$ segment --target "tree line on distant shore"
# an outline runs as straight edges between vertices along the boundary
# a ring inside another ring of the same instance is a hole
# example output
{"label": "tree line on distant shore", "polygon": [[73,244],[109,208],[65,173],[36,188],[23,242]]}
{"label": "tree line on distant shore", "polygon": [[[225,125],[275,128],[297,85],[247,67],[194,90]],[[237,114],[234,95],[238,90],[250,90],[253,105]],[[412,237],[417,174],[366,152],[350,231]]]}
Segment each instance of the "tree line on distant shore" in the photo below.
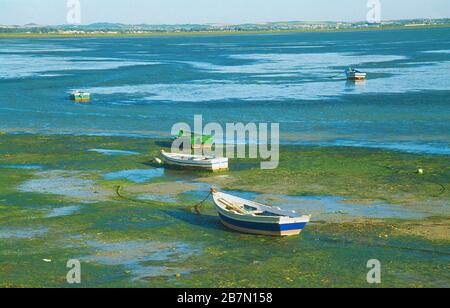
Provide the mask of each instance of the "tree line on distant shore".
{"label": "tree line on distant shore", "polygon": [[390,28],[410,26],[450,26],[450,19],[440,19],[436,20],[430,19],[420,19],[418,20],[388,21],[378,24],[372,24],[365,22],[356,22],[352,23],[346,22],[316,22],[312,23],[304,22],[285,22],[254,24],[230,25],[204,25],[200,24],[184,25],[128,25],[113,23],[100,23],[88,25],[72,25],[50,26],[29,25],[21,26],[0,26],[0,34],[40,34],[77,33],[84,34],[107,33],[127,34],[130,33],[169,33],[210,32],[234,32],[257,31],[303,31],[326,30],[365,29]]}

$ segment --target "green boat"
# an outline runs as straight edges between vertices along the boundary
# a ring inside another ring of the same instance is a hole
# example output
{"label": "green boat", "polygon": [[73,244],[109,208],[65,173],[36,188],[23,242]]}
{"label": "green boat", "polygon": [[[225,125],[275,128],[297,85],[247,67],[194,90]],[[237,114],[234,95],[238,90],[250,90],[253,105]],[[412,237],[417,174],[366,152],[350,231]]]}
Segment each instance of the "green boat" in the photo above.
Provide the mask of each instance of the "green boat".
{"label": "green boat", "polygon": [[91,97],[91,94],[86,92],[75,91],[70,94],[70,99],[74,101],[89,101]]}
{"label": "green boat", "polygon": [[174,139],[186,139],[190,138],[191,147],[194,148],[211,148],[214,142],[214,140],[213,136],[209,135],[201,135],[190,132],[186,132],[182,130],[180,130],[178,134]]}

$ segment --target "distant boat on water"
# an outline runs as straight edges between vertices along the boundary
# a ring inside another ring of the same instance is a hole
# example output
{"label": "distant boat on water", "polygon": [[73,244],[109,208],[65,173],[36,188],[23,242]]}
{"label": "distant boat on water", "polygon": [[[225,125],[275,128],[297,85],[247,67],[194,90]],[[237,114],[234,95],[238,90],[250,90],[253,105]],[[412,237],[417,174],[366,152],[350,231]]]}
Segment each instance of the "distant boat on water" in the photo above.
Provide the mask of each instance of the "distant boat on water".
{"label": "distant boat on water", "polygon": [[87,92],[75,91],[70,94],[70,99],[74,101],[89,101],[91,98],[91,94]]}
{"label": "distant boat on water", "polygon": [[310,222],[311,215],[300,215],[294,211],[290,211],[284,210],[278,207],[274,207],[268,206],[240,198],[227,194],[219,192],[215,189],[211,189],[215,207],[218,212],[221,222],[227,227],[233,230],[244,233],[260,235],[277,236],[286,236],[299,235],[306,225]]}
{"label": "distant boat on water", "polygon": [[352,68],[350,66],[345,72],[348,80],[354,80],[356,81],[365,80],[368,74]]}
{"label": "distant boat on water", "polygon": [[181,168],[203,170],[216,172],[221,171],[225,171],[229,169],[228,162],[228,158],[211,156],[193,155],[174,153],[168,153],[164,151],[161,151],[161,155],[164,163],[167,165]]}

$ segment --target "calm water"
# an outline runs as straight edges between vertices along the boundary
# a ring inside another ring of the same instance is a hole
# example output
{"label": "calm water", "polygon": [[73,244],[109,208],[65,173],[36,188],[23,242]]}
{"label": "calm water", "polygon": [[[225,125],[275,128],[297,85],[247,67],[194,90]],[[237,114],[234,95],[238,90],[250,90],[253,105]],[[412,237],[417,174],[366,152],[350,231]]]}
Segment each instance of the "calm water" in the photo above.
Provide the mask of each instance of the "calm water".
{"label": "calm water", "polygon": [[[192,122],[194,114],[203,114],[205,121],[230,122],[280,122],[284,143],[379,147],[412,152],[450,154],[450,28],[436,29],[418,29],[375,32],[321,33],[193,37],[58,39],[1,39],[0,47],[0,130],[14,132],[164,136],[169,135],[171,126],[177,122]],[[351,64],[368,72],[370,77],[364,84],[348,83],[342,75],[332,78]],[[67,93],[75,88],[93,92],[93,101],[85,105],[75,104],[67,99]]]}

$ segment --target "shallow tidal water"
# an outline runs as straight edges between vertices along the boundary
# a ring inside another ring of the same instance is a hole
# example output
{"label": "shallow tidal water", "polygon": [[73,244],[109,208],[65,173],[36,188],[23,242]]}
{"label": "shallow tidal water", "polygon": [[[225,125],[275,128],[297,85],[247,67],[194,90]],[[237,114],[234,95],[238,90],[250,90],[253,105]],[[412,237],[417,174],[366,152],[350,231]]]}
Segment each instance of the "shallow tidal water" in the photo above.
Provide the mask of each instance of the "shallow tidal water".
{"label": "shallow tidal water", "polygon": [[[67,261],[75,258],[82,262],[82,287],[374,287],[366,282],[367,260],[378,259],[382,264],[382,287],[450,287],[450,186],[450,85],[447,80],[450,60],[449,28],[360,32],[184,37],[57,39],[0,39],[0,238],[0,287],[66,287]],[[171,126],[177,122],[192,122],[194,114],[203,114],[205,122],[279,122],[281,126],[281,161],[278,169],[269,171],[259,169],[259,160],[232,159],[230,172],[214,174],[165,169],[151,162],[167,144]],[[212,186],[249,199],[313,215],[313,220],[299,237],[274,238],[233,233],[221,225],[210,201],[204,203],[198,216],[191,207],[204,198]],[[338,76],[348,64],[368,71],[369,79],[363,84],[349,83]],[[67,93],[75,89],[92,91],[93,99],[89,104],[75,104],[67,100]],[[116,194],[117,185],[122,187],[122,198]]]}
{"label": "shallow tidal water", "polygon": [[[422,153],[450,154],[449,124],[450,116],[448,72],[450,68],[450,55],[449,28],[327,33],[315,33],[190,37],[163,37],[60,39],[1,39],[0,44],[0,130],[12,132],[144,136],[169,136],[172,125],[178,122],[192,123],[194,114],[202,114],[205,122],[233,123],[238,122],[280,122],[283,142],[306,145],[345,146],[371,147]],[[346,82],[342,71],[350,65],[368,72],[370,78],[364,83]],[[90,104],[74,104],[67,99],[68,92],[76,89],[91,91],[93,99]]]}

